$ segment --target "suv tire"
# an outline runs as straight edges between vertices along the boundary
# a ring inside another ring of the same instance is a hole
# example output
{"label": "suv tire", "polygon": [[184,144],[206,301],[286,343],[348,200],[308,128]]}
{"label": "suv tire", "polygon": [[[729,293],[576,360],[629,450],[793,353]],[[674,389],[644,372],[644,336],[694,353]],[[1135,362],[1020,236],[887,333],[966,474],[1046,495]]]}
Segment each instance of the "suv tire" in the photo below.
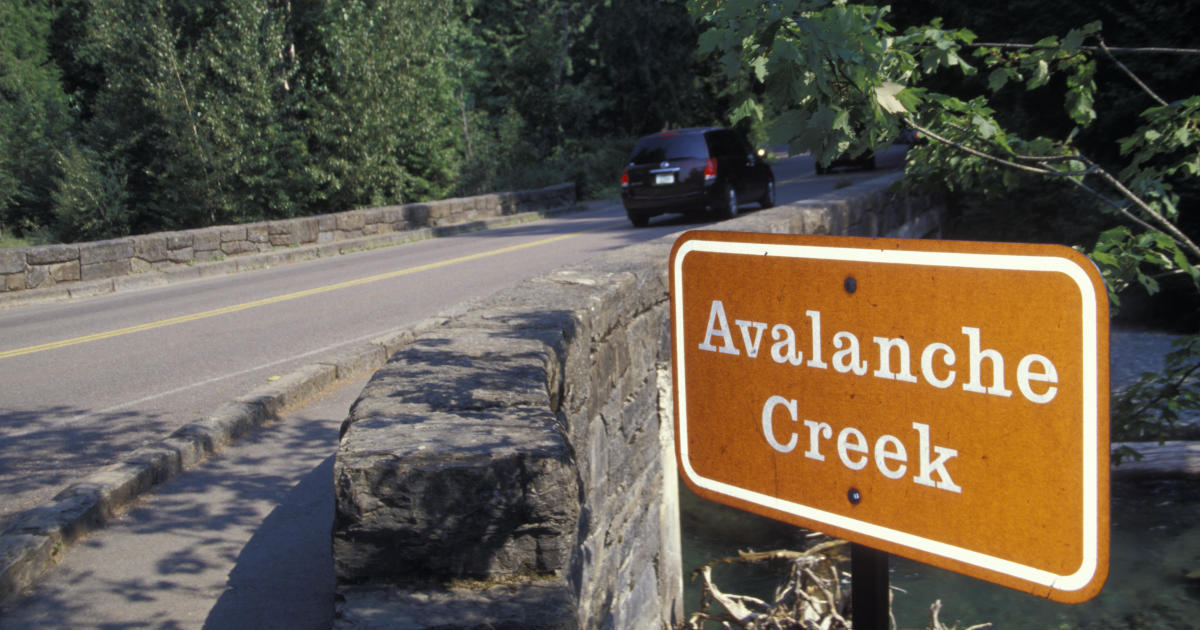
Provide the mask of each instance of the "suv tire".
{"label": "suv tire", "polygon": [[775,179],[772,177],[768,180],[766,189],[762,197],[757,201],[762,209],[772,208],[776,202]]}
{"label": "suv tire", "polygon": [[726,220],[735,217],[738,211],[739,203],[736,190],[731,182],[725,188],[720,205],[715,208],[715,215],[720,220]]}

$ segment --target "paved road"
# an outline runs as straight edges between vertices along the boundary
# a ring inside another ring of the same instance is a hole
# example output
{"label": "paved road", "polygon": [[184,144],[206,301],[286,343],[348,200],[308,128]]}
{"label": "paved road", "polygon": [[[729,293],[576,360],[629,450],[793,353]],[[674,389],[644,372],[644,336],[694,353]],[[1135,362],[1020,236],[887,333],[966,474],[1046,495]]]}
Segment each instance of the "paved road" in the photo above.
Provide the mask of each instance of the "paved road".
{"label": "paved road", "polygon": [[[604,251],[702,224],[677,217],[663,217],[644,230],[631,228],[617,204],[597,204],[597,209],[543,221],[252,272],[70,302],[0,310],[0,497],[0,531],[10,515],[42,503],[75,479],[212,411],[215,407],[315,358],[412,324],[467,299],[488,294],[525,278]],[[807,156],[782,161],[778,169],[780,202],[827,192],[842,180],[868,178],[876,173],[851,173],[815,178]]]}
{"label": "paved road", "polygon": [[[594,209],[556,219],[267,270],[79,301],[0,311],[0,369],[5,386],[0,398],[0,484],[5,514],[43,502],[64,485],[136,446],[153,441],[220,404],[317,357],[413,323],[466,299],[487,295],[525,278],[597,253],[692,227],[703,227],[703,222],[668,216],[643,229],[630,228],[617,204],[597,204]],[[360,387],[346,386],[289,415],[287,420],[168,485],[114,525],[79,544],[34,595],[0,612],[0,627],[276,627],[327,627],[332,584],[328,580],[329,515],[332,509],[330,466],[339,424]],[[780,203],[823,194],[842,184],[879,175],[853,172],[817,178],[807,157],[786,159],[776,168]],[[900,154],[890,154],[880,166],[900,166]]]}

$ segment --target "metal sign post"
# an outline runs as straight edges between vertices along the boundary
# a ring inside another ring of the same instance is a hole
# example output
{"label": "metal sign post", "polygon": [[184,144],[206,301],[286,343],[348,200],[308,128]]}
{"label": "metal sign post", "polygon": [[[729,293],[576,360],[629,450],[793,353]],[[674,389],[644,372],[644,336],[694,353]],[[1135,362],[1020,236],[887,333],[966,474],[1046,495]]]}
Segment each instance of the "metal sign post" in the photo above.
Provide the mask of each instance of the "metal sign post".
{"label": "metal sign post", "polygon": [[889,594],[888,553],[858,544],[851,544],[851,597],[853,626],[855,630],[889,630]]}

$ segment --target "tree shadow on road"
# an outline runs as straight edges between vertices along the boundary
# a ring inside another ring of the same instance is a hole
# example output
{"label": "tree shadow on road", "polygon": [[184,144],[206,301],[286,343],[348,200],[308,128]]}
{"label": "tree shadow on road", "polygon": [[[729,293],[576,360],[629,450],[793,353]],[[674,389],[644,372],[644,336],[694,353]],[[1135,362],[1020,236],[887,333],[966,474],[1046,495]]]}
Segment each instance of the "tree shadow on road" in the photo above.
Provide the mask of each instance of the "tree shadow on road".
{"label": "tree shadow on road", "polygon": [[333,571],[329,541],[332,512],[332,463],[343,409],[336,418],[289,418],[266,426],[182,476],[167,482],[117,520],[74,545],[65,558],[29,596],[14,603],[0,615],[0,629],[37,627],[152,628],[164,630],[193,626],[208,615],[207,627],[271,629],[329,627],[332,616]]}
{"label": "tree shadow on road", "polygon": [[57,406],[40,409],[13,410],[0,408],[0,486],[3,500],[0,504],[0,531],[4,530],[16,514],[48,501],[68,485],[113,462],[144,444],[160,439],[176,428],[166,422],[160,414],[125,411],[102,413],[66,406]]}

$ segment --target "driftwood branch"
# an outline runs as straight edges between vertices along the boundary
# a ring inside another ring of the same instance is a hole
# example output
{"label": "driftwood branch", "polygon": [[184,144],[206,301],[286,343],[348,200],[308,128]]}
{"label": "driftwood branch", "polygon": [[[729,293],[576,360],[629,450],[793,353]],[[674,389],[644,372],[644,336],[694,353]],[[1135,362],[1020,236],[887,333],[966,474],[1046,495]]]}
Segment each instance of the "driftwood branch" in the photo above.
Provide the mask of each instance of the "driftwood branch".
{"label": "driftwood branch", "polygon": [[[848,543],[840,540],[827,540],[804,551],[782,550],[759,552],[741,552],[736,556],[715,560],[694,571],[692,577],[702,581],[701,606],[676,630],[701,630],[707,622],[713,622],[728,630],[852,630],[847,593],[843,588],[843,580],[849,575],[839,570],[839,564],[847,561]],[[720,589],[713,580],[713,568],[727,564],[753,564],[787,562],[788,572],[786,580],[775,590],[774,601],[768,602],[758,598],[728,593]],[[940,599],[932,605],[929,630],[958,630],[957,626],[947,628],[938,618],[941,607]],[[992,624],[979,624],[963,630],[980,630],[990,628]],[[891,628],[899,627],[889,609]],[[719,611],[711,606],[714,602],[719,605]]]}

